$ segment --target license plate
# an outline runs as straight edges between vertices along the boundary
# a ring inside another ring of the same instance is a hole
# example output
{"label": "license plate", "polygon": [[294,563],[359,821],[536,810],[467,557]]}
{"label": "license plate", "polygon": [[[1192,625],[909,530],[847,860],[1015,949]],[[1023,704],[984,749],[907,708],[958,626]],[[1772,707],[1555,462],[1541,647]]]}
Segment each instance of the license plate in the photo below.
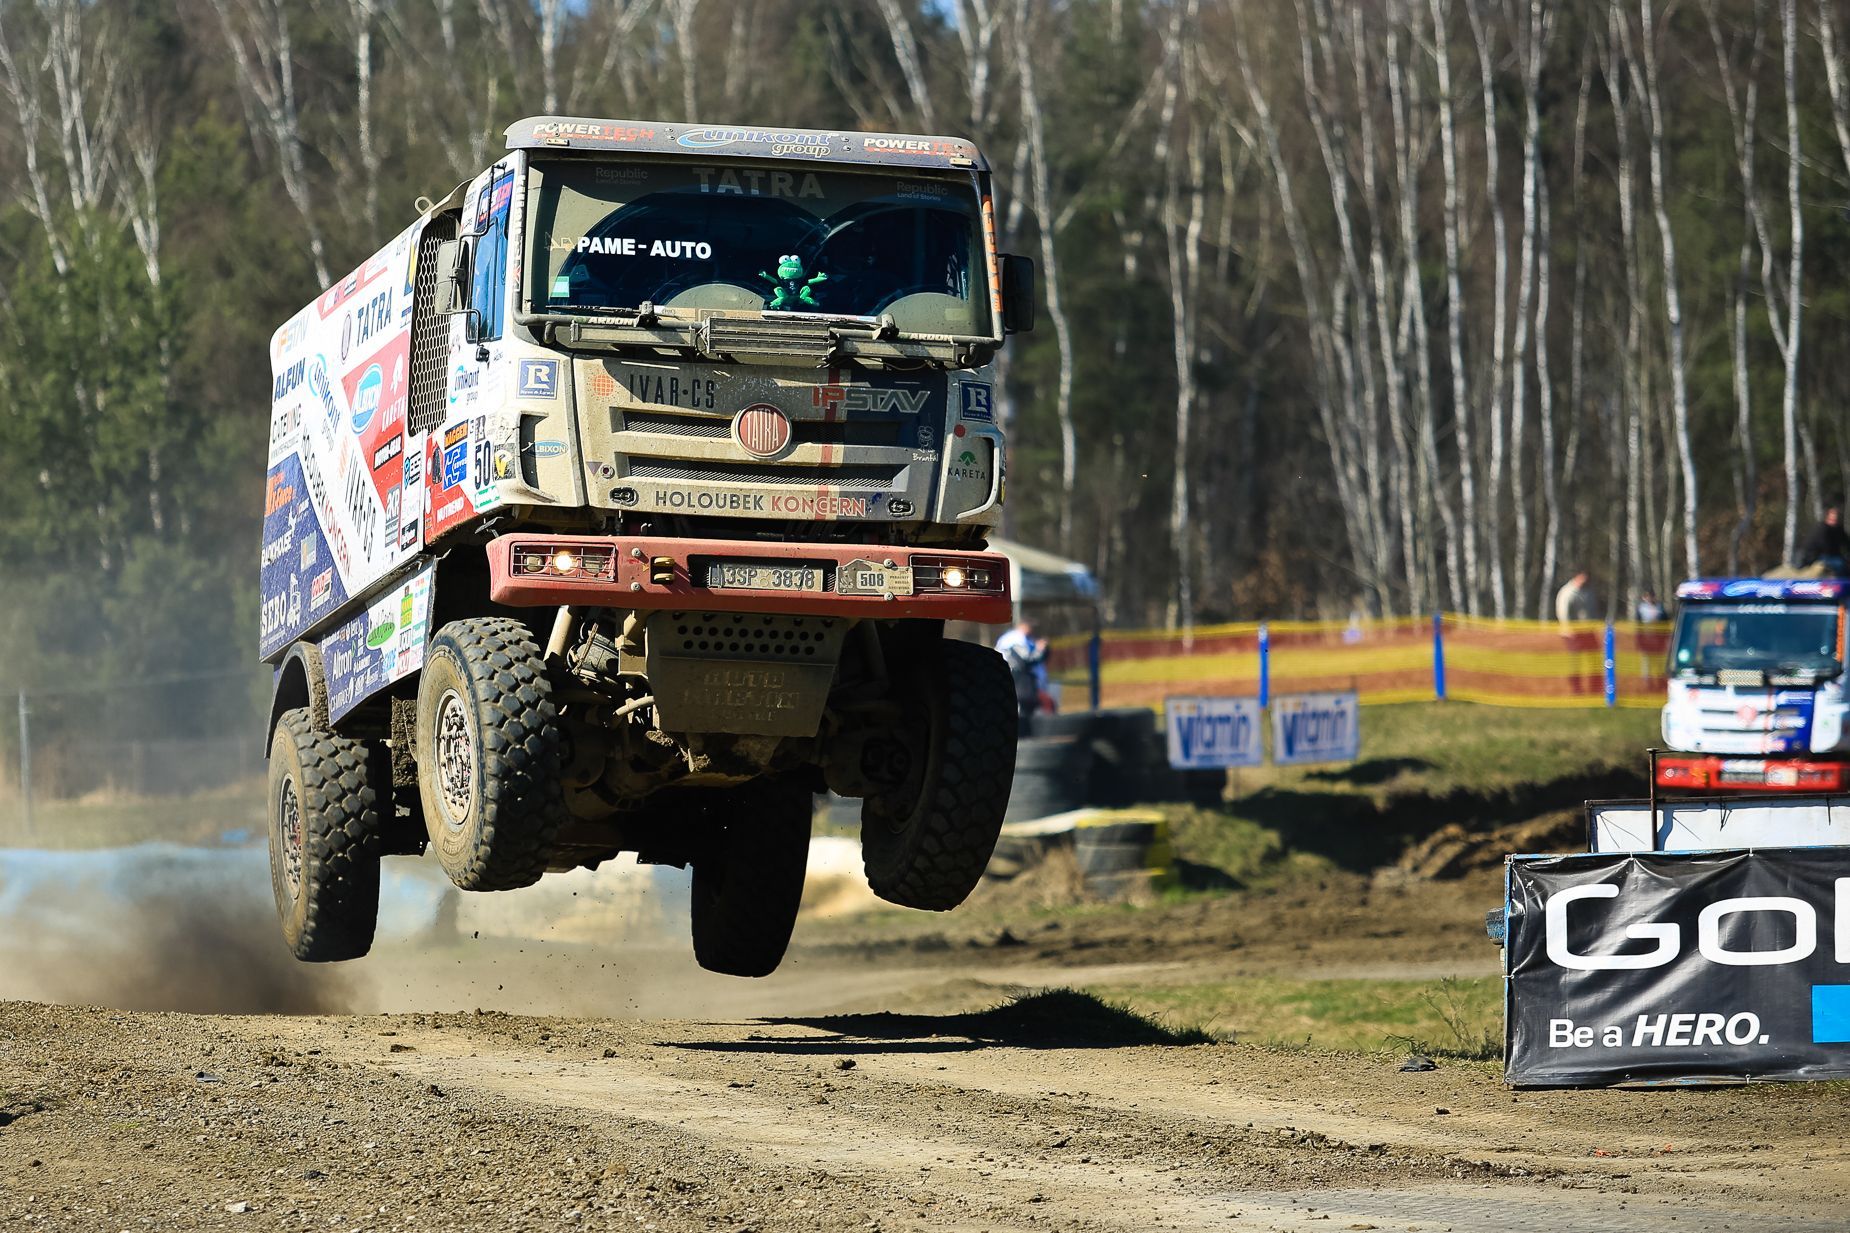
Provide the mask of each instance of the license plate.
{"label": "license plate", "polygon": [[711,567],[708,585],[720,589],[743,589],[814,592],[823,590],[823,570],[815,566],[789,566],[746,563],[722,562]]}
{"label": "license plate", "polygon": [[910,566],[889,566],[865,560],[855,560],[844,564],[838,569],[836,591],[843,595],[913,595],[913,574]]}
{"label": "license plate", "polygon": [[1726,759],[1720,764],[1721,780],[1731,782],[1765,782],[1767,778],[1767,768],[1764,761],[1755,759]]}

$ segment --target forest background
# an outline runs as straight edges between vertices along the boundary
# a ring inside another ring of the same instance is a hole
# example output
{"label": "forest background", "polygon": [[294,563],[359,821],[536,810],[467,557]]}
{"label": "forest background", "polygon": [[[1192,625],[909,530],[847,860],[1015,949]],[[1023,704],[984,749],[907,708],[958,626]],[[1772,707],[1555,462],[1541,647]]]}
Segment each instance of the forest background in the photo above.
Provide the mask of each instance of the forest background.
{"label": "forest background", "polygon": [[[1093,566],[1114,626],[1450,610],[1494,616],[1540,616],[1564,577],[1586,568],[1614,614],[1696,572],[1759,571],[1788,556],[1827,498],[1850,487],[1850,301],[1850,6],[1822,0],[621,0],[0,0],[0,689],[27,692],[205,675],[188,713],[215,714],[251,690],[271,330],[411,220],[417,195],[437,196],[493,159],[508,122],[535,113],[965,134],[996,164],[1005,247],[1039,261],[1043,321],[1005,356],[1004,411],[1013,440],[1008,534]],[[92,706],[93,723],[147,722],[144,707]]]}

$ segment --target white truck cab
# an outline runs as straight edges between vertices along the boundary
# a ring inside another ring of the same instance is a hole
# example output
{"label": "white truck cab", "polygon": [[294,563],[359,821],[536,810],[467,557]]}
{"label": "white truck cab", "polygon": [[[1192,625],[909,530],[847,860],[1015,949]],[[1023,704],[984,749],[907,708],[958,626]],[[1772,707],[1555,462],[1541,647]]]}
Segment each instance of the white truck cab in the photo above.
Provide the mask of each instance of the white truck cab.
{"label": "white truck cab", "polygon": [[1678,610],[1669,654],[1667,700],[1662,712],[1662,736],[1669,753],[1658,756],[1655,781],[1660,788],[1687,791],[1842,791],[1850,774],[1850,732],[1846,731],[1844,677],[1846,602],[1850,600],[1850,580],[1722,578],[1685,581],[1677,590]]}

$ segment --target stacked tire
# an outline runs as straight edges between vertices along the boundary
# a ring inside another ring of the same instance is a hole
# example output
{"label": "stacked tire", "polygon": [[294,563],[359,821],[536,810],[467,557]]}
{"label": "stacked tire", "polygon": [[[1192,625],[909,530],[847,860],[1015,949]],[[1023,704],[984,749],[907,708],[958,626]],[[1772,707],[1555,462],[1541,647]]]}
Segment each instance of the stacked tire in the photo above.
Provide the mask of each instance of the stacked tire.
{"label": "stacked tire", "polygon": [[1025,820],[1086,807],[1121,808],[1164,796],[1165,756],[1156,728],[1154,712],[1141,707],[1090,712],[1066,712],[1037,717],[1033,736],[1021,742],[1009,821]]}
{"label": "stacked tire", "polygon": [[1005,821],[1010,822],[1035,819],[1082,808],[1091,804],[1089,789],[1093,760],[1091,744],[1078,735],[1038,735],[1021,740],[1017,745],[1014,775]]}
{"label": "stacked tire", "polygon": [[1117,820],[1078,827],[1074,833],[1074,857],[1088,892],[1102,899],[1121,899],[1153,887],[1168,876],[1173,859],[1165,822],[1158,817]]}

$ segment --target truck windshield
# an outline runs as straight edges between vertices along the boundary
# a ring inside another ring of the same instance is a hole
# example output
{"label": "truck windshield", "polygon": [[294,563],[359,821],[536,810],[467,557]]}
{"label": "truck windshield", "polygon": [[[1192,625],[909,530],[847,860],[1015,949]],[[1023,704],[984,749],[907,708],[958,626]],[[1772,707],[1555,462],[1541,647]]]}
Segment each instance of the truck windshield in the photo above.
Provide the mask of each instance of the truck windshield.
{"label": "truck windshield", "polygon": [[1837,657],[1839,612],[1835,607],[1770,605],[1724,605],[1704,604],[1686,606],[1679,615],[1672,651],[1671,668],[1677,676],[1710,676],[1723,671],[1756,671],[1771,675],[1833,676],[1842,669]]}
{"label": "truck windshield", "polygon": [[970,181],[787,164],[778,166],[680,161],[536,160],[529,175],[529,306],[537,312],[634,309],[647,302],[664,309],[774,311],[891,318],[902,333],[988,336],[990,325],[976,190]]}

